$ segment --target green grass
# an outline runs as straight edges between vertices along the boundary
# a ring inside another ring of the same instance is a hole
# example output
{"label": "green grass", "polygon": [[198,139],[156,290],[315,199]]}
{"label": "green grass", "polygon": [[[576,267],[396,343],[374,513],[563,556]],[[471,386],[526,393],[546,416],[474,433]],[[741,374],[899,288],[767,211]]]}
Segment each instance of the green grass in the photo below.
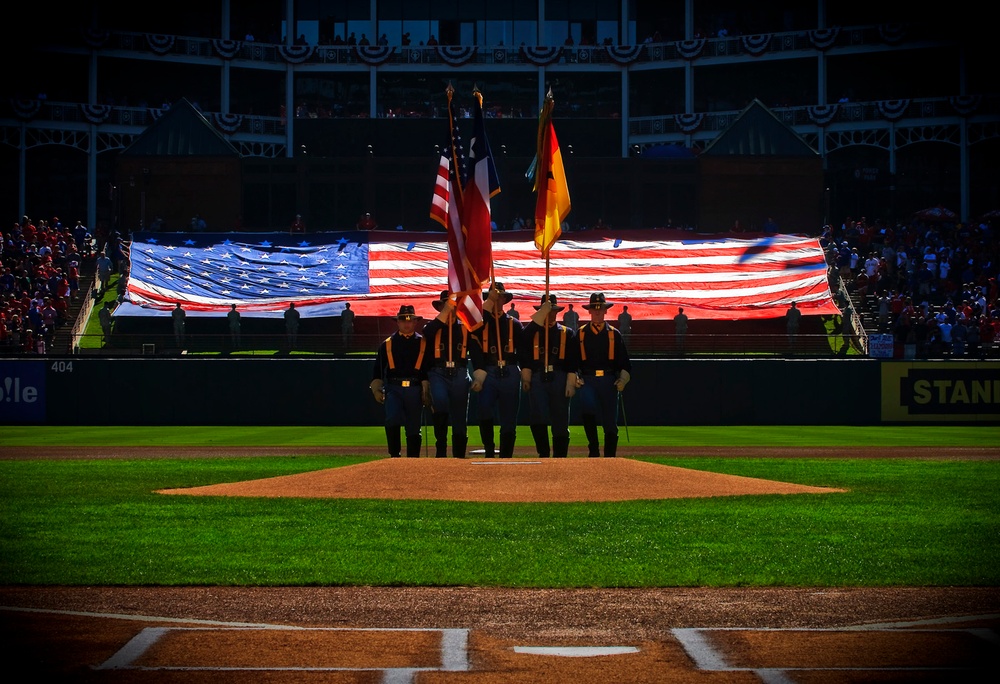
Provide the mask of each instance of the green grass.
{"label": "green grass", "polygon": [[[255,479],[351,465],[368,459],[357,456],[312,456],[158,460],[0,461],[0,585],[368,585],[563,587],[755,586],[996,586],[1000,577],[1000,461],[648,458],[661,464],[849,490],[838,494],[754,496],[602,503],[512,504],[424,501],[164,496],[155,490]],[[296,445],[381,443],[380,431],[366,428],[184,428],[51,428],[31,434],[5,428],[0,444],[287,444],[292,455]],[[830,444],[828,437],[859,443],[931,445],[997,445],[996,428],[847,428],[813,428],[632,428],[632,440],[660,438],[660,444]],[[350,453],[350,448],[331,447],[331,453]]]}
{"label": "green grass", "polygon": [[[621,428],[621,447],[624,451],[628,446],[662,446],[667,456],[673,447],[695,446],[781,446],[798,447],[821,446],[919,446],[1000,447],[1000,426],[880,426],[868,427],[846,426],[632,426],[627,429]],[[183,427],[141,426],[46,427],[43,431],[36,426],[5,426],[0,433],[0,446],[286,446],[292,454],[296,446],[331,446],[331,453],[344,453],[344,445],[371,446],[384,444],[384,428],[373,426],[355,427],[303,426],[187,426]],[[572,444],[585,443],[582,427],[571,426]],[[531,438],[526,426],[520,426],[518,444],[529,444]],[[473,447],[479,443],[475,427],[471,429]]]}

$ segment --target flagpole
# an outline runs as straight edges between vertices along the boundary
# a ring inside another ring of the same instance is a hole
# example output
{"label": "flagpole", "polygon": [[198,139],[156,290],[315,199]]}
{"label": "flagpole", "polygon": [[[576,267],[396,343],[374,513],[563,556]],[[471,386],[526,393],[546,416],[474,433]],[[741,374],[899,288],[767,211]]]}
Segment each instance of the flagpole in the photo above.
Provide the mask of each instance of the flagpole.
{"label": "flagpole", "polygon": [[[546,250],[545,255],[545,302],[549,302],[550,262],[549,250]],[[547,374],[549,365],[549,333],[550,327],[546,319],[545,326],[545,343],[544,372]]]}

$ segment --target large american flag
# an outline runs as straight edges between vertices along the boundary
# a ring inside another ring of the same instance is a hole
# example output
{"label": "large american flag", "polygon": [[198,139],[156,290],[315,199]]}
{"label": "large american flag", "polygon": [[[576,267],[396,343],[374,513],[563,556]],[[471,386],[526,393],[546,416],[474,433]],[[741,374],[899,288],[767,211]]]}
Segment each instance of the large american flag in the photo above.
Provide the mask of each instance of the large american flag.
{"label": "large american flag", "polygon": [[[376,234],[352,231],[343,233],[283,234],[136,234],[131,245],[131,268],[125,304],[115,315],[167,315],[179,300],[190,315],[224,316],[233,302],[245,316],[279,317],[293,300],[303,317],[335,316],[347,301],[358,316],[395,316],[401,304],[412,304],[427,319],[438,315],[432,304],[438,299],[448,272],[448,243],[438,235],[425,233],[416,241],[369,242]],[[794,300],[805,315],[839,313],[829,288],[824,254],[818,238],[790,235],[770,235],[751,238],[706,237],[681,240],[561,239],[550,251],[550,292],[562,303],[586,304],[592,292],[604,292],[610,302],[625,304],[636,319],[672,319],[681,305],[690,319],[730,320],[778,318]],[[545,263],[528,234],[523,241],[494,241],[492,247],[496,279],[504,284],[521,313],[531,314],[544,293]]]}

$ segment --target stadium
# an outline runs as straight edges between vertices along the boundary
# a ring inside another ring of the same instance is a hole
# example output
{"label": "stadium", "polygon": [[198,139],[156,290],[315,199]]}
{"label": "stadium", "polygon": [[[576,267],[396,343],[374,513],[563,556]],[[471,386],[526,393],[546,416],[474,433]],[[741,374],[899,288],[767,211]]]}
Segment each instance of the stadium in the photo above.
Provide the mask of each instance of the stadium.
{"label": "stadium", "polygon": [[[939,16],[851,2],[521,2],[413,2],[318,0],[175,2],[167,9],[98,0],[50,10],[25,6],[23,26],[3,47],[10,70],[0,108],[3,203],[16,226],[4,230],[0,362],[0,621],[11,664],[52,681],[498,682],[503,681],[993,681],[998,663],[998,406],[997,180],[999,101],[982,20],[961,9]],[[634,378],[619,396],[620,458],[589,460],[578,401],[571,404],[569,459],[537,458],[522,399],[513,459],[486,459],[473,433],[468,459],[387,459],[383,408],[371,398],[372,356],[405,303],[432,321],[440,291],[462,291],[473,305],[492,282],[504,282],[524,320],[547,293],[581,308],[597,290],[636,316],[629,341]],[[549,233],[530,169],[553,167],[557,150],[572,202],[557,234]],[[481,230],[490,253],[490,276],[464,289],[453,250],[457,227]],[[482,199],[478,223],[450,220],[458,196]],[[291,302],[302,311],[294,342],[281,319]],[[243,314],[242,340],[232,338],[225,313],[235,305]],[[785,315],[792,301],[802,306],[801,327],[791,336]],[[171,330],[171,309],[187,311],[186,335]],[[347,303],[358,317],[350,337],[340,325]],[[683,335],[674,320],[682,306],[692,320]]]}

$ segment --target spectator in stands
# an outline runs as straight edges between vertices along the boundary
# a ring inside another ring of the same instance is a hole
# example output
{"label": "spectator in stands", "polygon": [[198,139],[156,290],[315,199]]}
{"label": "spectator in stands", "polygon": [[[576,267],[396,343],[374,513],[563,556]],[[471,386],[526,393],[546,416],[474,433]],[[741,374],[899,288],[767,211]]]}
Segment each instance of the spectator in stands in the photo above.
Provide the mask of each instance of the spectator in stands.
{"label": "spectator in stands", "polygon": [[79,268],[80,264],[76,257],[72,257],[68,262],[67,271],[67,279],[69,286],[69,299],[74,301],[79,291]]}
{"label": "spectator in stands", "polygon": [[78,251],[82,253],[86,248],[86,244],[89,239],[89,233],[86,228],[80,220],[77,220],[73,230],[73,239]]}
{"label": "spectator in stands", "polygon": [[957,358],[961,358],[965,356],[968,337],[968,329],[964,317],[958,317],[951,331],[953,348],[953,357]]}
{"label": "spectator in stands", "polygon": [[290,234],[298,234],[306,232],[306,226],[301,214],[296,214],[290,226]]}
{"label": "spectator in stands", "polygon": [[356,225],[357,230],[362,230],[369,231],[377,229],[378,225],[370,213],[366,211],[359,219]]}
{"label": "spectator in stands", "polygon": [[970,358],[982,359],[981,334],[981,316],[974,316],[969,321],[967,327],[967,353]]}
{"label": "spectator in stands", "polygon": [[915,354],[916,358],[926,358],[927,352],[927,342],[929,331],[927,320],[924,315],[919,315],[911,330],[913,337],[915,348]]}
{"label": "spectator in stands", "polygon": [[947,354],[951,353],[953,346],[952,334],[953,324],[949,322],[947,315],[942,319],[938,319],[937,324],[937,328],[939,332],[940,350],[941,354]]}
{"label": "spectator in stands", "polygon": [[102,251],[99,255],[96,262],[97,275],[99,286],[99,294],[103,295],[103,293],[107,291],[109,284],[112,268],[112,261],[106,251]]}

